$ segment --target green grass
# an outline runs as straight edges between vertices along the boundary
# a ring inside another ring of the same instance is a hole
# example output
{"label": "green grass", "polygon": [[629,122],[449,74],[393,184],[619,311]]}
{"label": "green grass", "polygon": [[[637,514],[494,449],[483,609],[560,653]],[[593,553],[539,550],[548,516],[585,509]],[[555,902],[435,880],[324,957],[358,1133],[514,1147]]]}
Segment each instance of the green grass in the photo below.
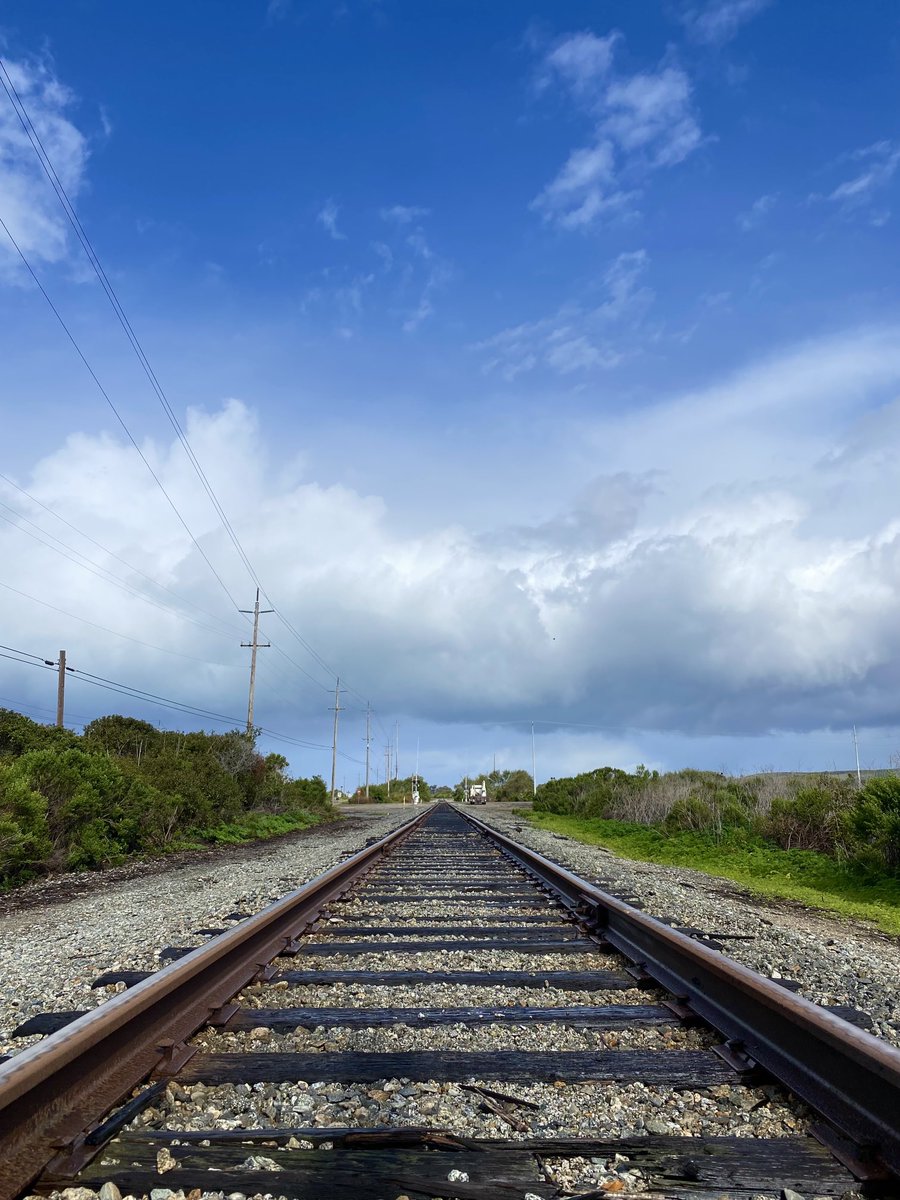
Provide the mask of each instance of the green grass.
{"label": "green grass", "polygon": [[280,836],[305,829],[327,820],[336,819],[340,814],[330,811],[312,812],[304,810],[291,815],[279,814],[247,813],[235,821],[201,830],[192,831],[188,838],[171,847],[177,849],[201,849],[217,845],[239,845],[265,838]]}
{"label": "green grass", "polygon": [[871,922],[884,932],[900,935],[900,878],[868,875],[820,853],[803,850],[783,850],[742,831],[734,831],[718,841],[710,834],[683,831],[669,832],[656,827],[628,822],[533,812],[527,818],[538,827],[593,845],[600,845],[624,857],[640,861],[691,868],[741,884],[758,895],[797,901],[810,906]]}

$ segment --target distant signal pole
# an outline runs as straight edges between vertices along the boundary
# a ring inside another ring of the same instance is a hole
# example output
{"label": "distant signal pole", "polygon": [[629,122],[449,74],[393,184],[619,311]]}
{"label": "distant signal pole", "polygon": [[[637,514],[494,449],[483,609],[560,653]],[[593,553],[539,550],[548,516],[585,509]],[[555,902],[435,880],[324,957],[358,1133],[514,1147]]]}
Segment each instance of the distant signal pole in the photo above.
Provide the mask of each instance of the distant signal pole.
{"label": "distant signal pole", "polygon": [[536,794],[536,767],[535,744],[535,738],[534,723],[532,720],[531,725],[532,762],[533,794],[534,797]]}
{"label": "distant signal pole", "polygon": [[268,614],[275,610],[260,610],[260,589],[257,587],[254,610],[239,610],[249,615],[251,611],[254,618],[252,641],[247,643],[240,643],[243,648],[251,648],[251,659],[249,693],[247,727],[247,734],[252,735],[253,725],[257,651],[259,647],[268,648],[270,643],[260,644],[258,640],[259,622],[260,613]]}
{"label": "distant signal pole", "polygon": [[371,711],[369,702],[367,700],[366,713],[366,734],[365,741],[366,745],[365,766],[365,796],[369,799],[370,773],[370,756],[371,734],[371,724],[370,726]]}
{"label": "distant signal pole", "polygon": [[852,734],[855,752],[856,767],[856,771],[858,783],[858,789],[862,790],[862,785],[859,756],[858,739],[856,727],[855,724],[852,729]]}

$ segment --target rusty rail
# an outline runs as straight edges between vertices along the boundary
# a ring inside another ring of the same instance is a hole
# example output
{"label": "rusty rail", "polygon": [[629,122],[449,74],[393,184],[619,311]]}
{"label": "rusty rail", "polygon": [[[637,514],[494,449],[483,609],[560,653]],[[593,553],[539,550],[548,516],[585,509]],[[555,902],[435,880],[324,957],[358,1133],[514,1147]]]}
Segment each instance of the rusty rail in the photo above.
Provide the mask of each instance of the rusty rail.
{"label": "rusty rail", "polygon": [[460,813],[533,878],[563,901],[600,939],[632,961],[636,978],[645,976],[674,994],[680,1003],[725,1036],[727,1043],[723,1050],[736,1064],[749,1068],[758,1065],[824,1116],[840,1134],[836,1139],[824,1128],[815,1132],[860,1179],[875,1183],[900,1173],[900,1050],[682,933],[645,914],[464,812]]}
{"label": "rusty rail", "polygon": [[268,966],[327,906],[344,893],[418,826],[432,810],[427,808],[402,826],[188,955],[0,1065],[0,1198],[12,1200],[50,1164],[57,1170],[77,1170],[97,1152],[88,1142],[90,1132],[147,1077],[163,1078],[176,1072],[193,1053],[185,1040],[206,1024],[223,1022],[232,1012],[231,998],[255,978],[264,977]]}

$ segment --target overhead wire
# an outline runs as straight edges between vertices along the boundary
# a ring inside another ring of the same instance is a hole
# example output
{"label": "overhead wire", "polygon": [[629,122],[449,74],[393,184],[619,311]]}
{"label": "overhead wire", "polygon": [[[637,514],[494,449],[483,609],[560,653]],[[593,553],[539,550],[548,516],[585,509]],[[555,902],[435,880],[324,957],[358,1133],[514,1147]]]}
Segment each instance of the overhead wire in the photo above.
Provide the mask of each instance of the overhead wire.
{"label": "overhead wire", "polygon": [[133,447],[139,456],[194,545],[208,566],[236,610],[240,611],[237,602],[185,520],[125,422],[118,409],[105,389],[62,316],[1,216],[0,225],[47,303],[74,349]]}
{"label": "overhead wire", "polygon": [[[125,593],[154,607],[163,612],[170,613],[218,636],[234,639],[233,635],[202,622],[185,613],[181,613],[130,586],[107,569],[94,562],[47,531],[42,529],[22,514],[0,500],[0,506],[13,514],[17,520],[0,513],[0,518],[27,536],[98,578],[117,587]],[[23,527],[20,522],[24,522],[36,529],[37,533]],[[44,538],[48,538],[59,545],[53,545]]]}
{"label": "overhead wire", "polygon": [[[210,612],[188,597],[182,595],[137,567],[106,546],[64,517],[53,508],[29,492],[0,471],[0,479],[84,539],[131,571],[140,576],[152,585],[170,594],[182,603],[194,609],[232,631],[242,632],[239,626],[225,622],[222,618]],[[49,537],[54,536],[43,530]]]}
{"label": "overhead wire", "polygon": [[[129,684],[121,683],[79,668],[67,667],[67,675],[86,683],[139,700],[145,700],[157,705],[178,711],[185,715],[201,716],[219,723],[241,726],[244,719],[214,712],[203,707],[156,694]],[[30,652],[14,650],[12,654],[3,653],[0,648],[0,657],[45,670],[56,670],[56,664]],[[329,750],[330,746],[295,737],[263,727],[259,730],[273,739],[308,749]],[[28,657],[13,657],[14,654]]]}
{"label": "overhead wire", "polygon": [[47,177],[104,291],[116,317],[134,351],[147,378],[234,546],[257,586],[261,586],[252,565],[201,466],[153,369],[66,191],[57,173],[27,109],[6,69],[5,63],[0,58],[0,81]]}
{"label": "overhead wire", "polygon": [[[88,236],[21,97],[0,57],[0,81],[44,172],[100,283],[117,319],[137,358],[180,443],[237,553],[253,581],[268,601],[272,603],[196,455],[140,342]],[[144,455],[120,414],[100,382],[65,322],[53,303],[9,229],[0,218],[2,227],[132,444],[183,526],[235,608],[241,611],[235,599],[199,543]],[[278,618],[321,667],[334,677],[338,674],[302,636],[273,603]],[[284,657],[320,687],[327,689],[281,650]],[[363,702],[365,697],[348,686]]]}
{"label": "overhead wire", "polygon": [[237,668],[221,663],[212,663],[207,660],[169,648],[159,646],[109,628],[96,622],[91,621],[29,594],[0,580],[1,587],[19,596],[98,630],[149,649],[220,669],[231,671]]}

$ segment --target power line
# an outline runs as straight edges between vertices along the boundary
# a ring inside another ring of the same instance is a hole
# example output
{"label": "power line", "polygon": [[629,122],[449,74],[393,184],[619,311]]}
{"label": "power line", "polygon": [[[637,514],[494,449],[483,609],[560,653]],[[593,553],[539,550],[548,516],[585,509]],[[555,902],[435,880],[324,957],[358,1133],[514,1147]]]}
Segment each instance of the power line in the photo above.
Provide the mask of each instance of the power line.
{"label": "power line", "polygon": [[182,516],[178,508],[144,454],[118,410],[87,359],[63,318],[4,221],[0,216],[0,225],[7,236],[76,352],[85,367],[134,448],[196,548],[203,558],[234,607],[238,609],[237,602]]}
{"label": "power line", "polygon": [[[72,677],[88,684],[135,699],[147,701],[180,712],[184,715],[199,716],[236,727],[244,723],[241,719],[212,711],[192,704],[156,694],[129,684],[121,683],[82,669],[69,667],[68,672]],[[12,653],[28,657],[14,658],[12,654],[0,653],[0,657],[45,670],[56,671],[56,664],[29,652],[16,650]],[[277,740],[310,749],[329,750],[329,746],[294,737],[263,727],[258,727],[262,733]]]}
{"label": "power line", "polygon": [[234,546],[255,583],[260,586],[253,567],[204,472],[151,365],[137,336],[61,181],[24,104],[0,58],[0,81],[47,177],[76,235],[149,382]]}
{"label": "power line", "polygon": [[[218,636],[228,637],[224,630],[217,629],[186,614],[178,611],[133,588],[103,567],[88,558],[53,535],[37,526],[21,513],[0,501],[0,506],[13,513],[17,521],[0,512],[0,520],[5,521],[19,531],[98,578],[119,588],[126,593],[154,607],[163,612],[170,613]],[[33,527],[38,533],[32,532],[21,525],[20,520]],[[60,545],[53,545],[39,534],[43,534]]]}
{"label": "power line", "polygon": [[[155,472],[108,394],[81,349],[49,295],[2,218],[0,224],[50,308],[64,332],[128,438],[188,535],[237,611],[241,611],[237,602],[208,557]],[[318,686],[329,692],[328,686],[322,684],[273,643],[273,648]],[[308,650],[318,658],[293,628],[289,626],[294,634]],[[280,619],[286,620],[279,614]],[[266,596],[265,589],[261,589]]]}
{"label": "power line", "polygon": [[0,645],[0,650],[6,650],[12,653],[39,660],[40,662],[52,665],[44,656],[31,653],[7,646]]}
{"label": "power line", "polygon": [[[0,471],[0,479],[87,541],[134,573],[140,576],[155,587],[167,592],[181,602],[224,626],[232,632],[240,628],[235,624],[230,624],[202,607],[189,598],[180,594],[129,562],[68,520],[51,507],[29,492]],[[49,532],[36,525],[34,526],[49,537],[54,537]],[[73,548],[69,547],[75,554],[80,553]]]}
{"label": "power line", "polygon": [[213,663],[195,656],[145,642],[130,635],[119,632],[69,612],[0,581],[1,587],[30,601],[101,631],[122,639],[153,650],[224,670],[234,670],[236,667],[218,663]]}
{"label": "power line", "polygon": [[[237,553],[253,581],[268,601],[272,603],[188,439],[109,279],[94,247],[55,168],[25,105],[6,69],[5,63],[0,58],[0,81],[44,172],[98,279],[118,321],[184,451]],[[186,530],[235,608],[239,606],[201,547],[140,449],[37,276],[6,225],[0,218],[0,223],[29,272],[124,430]],[[338,675],[279,611],[278,617],[313,658],[332,676]],[[350,688],[362,700],[367,699]]]}

